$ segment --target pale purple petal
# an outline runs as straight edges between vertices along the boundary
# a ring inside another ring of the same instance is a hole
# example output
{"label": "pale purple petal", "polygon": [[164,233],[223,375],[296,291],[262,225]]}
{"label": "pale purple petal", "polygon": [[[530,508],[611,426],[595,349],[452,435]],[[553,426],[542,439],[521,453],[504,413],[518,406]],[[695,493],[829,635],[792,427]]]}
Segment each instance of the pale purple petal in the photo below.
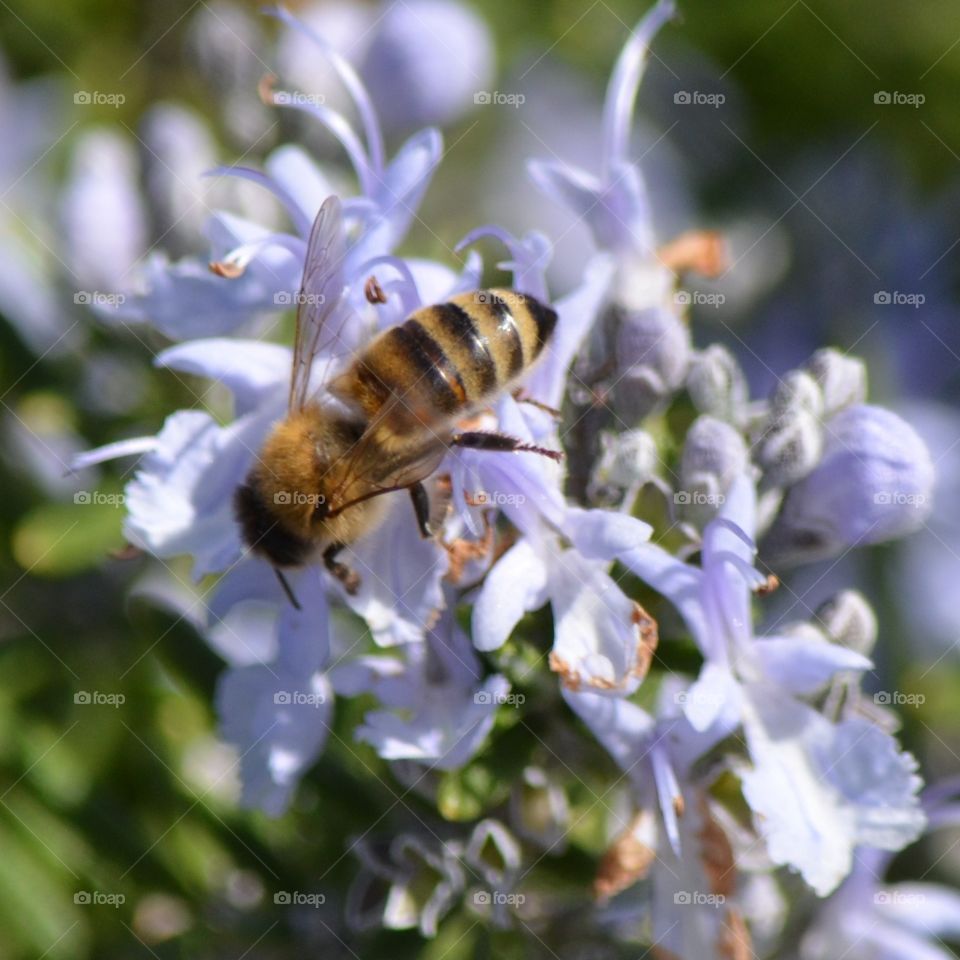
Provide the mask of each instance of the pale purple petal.
{"label": "pale purple petal", "polygon": [[126,488],[127,515],[124,531],[131,542],[163,558],[187,553],[194,556],[194,575],[198,578],[207,573],[222,570],[239,557],[242,548],[232,510],[233,493],[281,409],[277,407],[250,414],[222,428],[208,414],[197,411],[181,411],[169,417],[159,435],[157,448],[145,455],[134,478]]}
{"label": "pale purple petal", "polygon": [[260,341],[213,338],[188,341],[162,351],[155,359],[156,365],[222,382],[233,394],[235,416],[241,416],[253,410],[279,391],[288,389],[292,357],[291,350],[287,347]]}
{"label": "pale purple petal", "polygon": [[593,257],[586,265],[583,282],[571,293],[554,304],[559,318],[552,338],[548,347],[527,380],[526,389],[530,396],[549,406],[560,407],[564,395],[568,370],[596,319],[605,298],[614,274],[614,262],[608,256],[600,254]]}
{"label": "pale purple petal", "polygon": [[270,816],[280,816],[286,809],[302,774],[317,758],[327,740],[333,705],[333,692],[326,678],[320,672],[307,676],[264,665],[257,664],[229,669],[218,681],[216,701],[224,738],[238,749],[243,788],[242,805],[264,810]]}
{"label": "pale purple petal", "polygon": [[382,526],[343,552],[343,560],[359,574],[361,582],[357,595],[346,598],[347,605],[366,620],[378,645],[386,647],[420,640],[425,630],[432,625],[444,604],[441,581],[448,567],[448,554],[434,539],[425,539],[420,536],[411,502],[405,491],[387,495],[393,502],[387,505],[388,515]]}
{"label": "pale purple petal", "polygon": [[80,471],[97,464],[126,456],[137,456],[155,449],[159,443],[159,439],[155,436],[130,438],[118,441],[93,449],[77,455],[70,460],[70,471]]}
{"label": "pale purple petal", "polygon": [[785,636],[758,637],[752,647],[760,668],[765,677],[778,687],[799,695],[809,694],[819,691],[836,672],[869,670],[873,664],[868,658],[848,648],[823,640],[818,642],[803,637]]}
{"label": "pale purple petal", "polygon": [[577,692],[561,687],[565,699],[623,771],[633,778],[642,780],[647,769],[638,763],[642,758],[642,748],[654,729],[654,719],[643,709],[626,699],[606,697],[594,692]]}

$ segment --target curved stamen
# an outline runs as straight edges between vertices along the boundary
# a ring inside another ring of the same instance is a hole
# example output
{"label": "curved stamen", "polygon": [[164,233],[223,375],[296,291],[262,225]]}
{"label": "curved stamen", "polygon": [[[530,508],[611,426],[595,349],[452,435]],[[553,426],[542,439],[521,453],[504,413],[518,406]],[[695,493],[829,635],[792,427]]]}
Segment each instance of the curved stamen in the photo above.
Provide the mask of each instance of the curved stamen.
{"label": "curved stamen", "polygon": [[312,28],[297,18],[282,6],[265,8],[265,12],[302,33],[318,45],[343,83],[355,105],[363,127],[369,151],[370,163],[378,179],[382,176],[384,170],[385,154],[383,137],[375,109],[363,84],[352,65]]}

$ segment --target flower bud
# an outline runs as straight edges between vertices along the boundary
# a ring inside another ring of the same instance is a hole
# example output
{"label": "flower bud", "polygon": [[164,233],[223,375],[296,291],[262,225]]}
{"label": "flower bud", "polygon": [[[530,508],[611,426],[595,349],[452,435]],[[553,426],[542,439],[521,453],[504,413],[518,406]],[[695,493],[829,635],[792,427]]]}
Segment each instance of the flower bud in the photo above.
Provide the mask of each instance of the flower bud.
{"label": "flower bud", "polygon": [[615,316],[618,325],[615,349],[618,378],[614,391],[614,401],[618,410],[628,423],[636,423],[650,413],[682,386],[687,370],[691,348],[689,328],[676,311],[668,306],[657,305],[635,310],[627,310],[617,306]]}
{"label": "flower bud", "polygon": [[764,471],[764,478],[768,486],[789,486],[807,475],[818,464],[823,448],[823,434],[820,418],[823,408],[823,396],[819,386],[811,375],[802,371],[792,371],[780,384],[771,400],[769,416],[762,435],[756,445],[756,460]]}
{"label": "flower bud", "polygon": [[618,433],[605,432],[600,435],[601,451],[593,471],[588,488],[588,495],[592,501],[613,503],[628,491],[638,491],[654,474],[659,457],[655,441],[645,430],[635,429]]}
{"label": "flower bud", "polygon": [[842,590],[817,608],[815,616],[830,639],[868,657],[876,643],[878,626],[875,613],[864,596],[856,590]]}
{"label": "flower bud", "polygon": [[806,365],[806,369],[816,382],[822,394],[824,416],[830,416],[847,406],[865,401],[867,392],[867,373],[865,364],[860,359],[848,356],[833,348],[825,348],[815,352]]}
{"label": "flower bud", "polygon": [[745,421],[748,398],[748,386],[744,375],[737,360],[727,348],[719,344],[714,344],[694,355],[687,374],[686,386],[694,404],[700,412],[739,426]]}
{"label": "flower bud", "polygon": [[749,459],[746,445],[740,433],[727,423],[710,416],[701,416],[691,426],[686,437],[680,463],[680,488],[674,497],[679,516],[701,529],[716,515],[733,480],[747,471]]}
{"label": "flower bud", "polygon": [[931,506],[934,469],[928,450],[913,428],[893,412],[876,406],[857,404],[841,411],[828,422],[823,456],[816,468],[787,493],[779,515],[764,544],[771,565],[806,562],[835,555],[847,547],[880,542],[906,535],[921,526]]}
{"label": "flower bud", "polygon": [[490,87],[494,71],[494,50],[489,28],[470,6],[453,0],[406,0],[402,3],[388,5],[371,27],[371,39],[361,66],[361,74],[385,125],[393,132],[416,129],[423,126],[450,124],[477,103],[490,103]]}

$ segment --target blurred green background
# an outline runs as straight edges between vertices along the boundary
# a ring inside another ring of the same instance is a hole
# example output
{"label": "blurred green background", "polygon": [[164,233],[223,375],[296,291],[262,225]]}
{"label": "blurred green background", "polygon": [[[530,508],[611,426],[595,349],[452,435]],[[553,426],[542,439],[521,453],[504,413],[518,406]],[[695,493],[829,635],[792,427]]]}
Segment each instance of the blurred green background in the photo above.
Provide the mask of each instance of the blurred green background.
{"label": "blurred green background", "polygon": [[[85,348],[37,358],[10,326],[0,325],[0,377],[6,442],[0,511],[0,958],[305,956],[523,956],[523,940],[489,932],[458,915],[426,950],[416,933],[382,935],[358,947],[344,931],[336,892],[345,890],[357,864],[341,856],[344,839],[378,818],[402,790],[371,750],[345,748],[362,703],[337,709],[335,737],[299,792],[291,814],[278,821],[238,811],[229,758],[215,738],[212,695],[220,663],[189,623],[126,591],[150,561],[109,557],[124,544],[116,505],[80,506],[37,480],[20,445],[25,431],[48,437],[73,436],[92,446],[124,436],[155,433],[167,411],[197,403],[192,391],[148,365],[162,337],[101,328],[87,311],[70,303],[71,284],[60,278],[58,294],[85,331]],[[938,305],[952,321],[956,308],[960,137],[960,5],[942,0],[924,3],[749,0],[736,4],[683,0],[681,22],[663,31],[640,101],[639,117],[669,128],[672,93],[687,80],[732,91],[742,147],[701,112],[670,133],[693,176],[692,201],[705,223],[719,224],[758,209],[774,222],[850,146],[876,174],[863,206],[903,242],[883,252],[886,266],[936,228]],[[64,86],[62,130],[103,123],[133,132],[155,100],[179,100],[202,112],[219,138],[223,163],[242,151],[223,119],[221,96],[198,67],[187,29],[203,3],[124,4],[109,0],[17,0],[0,4],[0,42],[14,84],[57,75]],[[956,772],[960,740],[955,719],[960,680],[955,649],[924,643],[899,587],[896,549],[875,549],[860,571],[880,613],[889,683],[927,699],[907,716],[904,740],[932,773]],[[613,59],[645,5],[617,0],[484,1],[472,5],[490,22],[502,77],[544,53],[555,68],[577,74],[599,102]],[[783,223],[795,255],[774,286],[755,299],[741,330],[778,330],[768,314],[794,283],[817,304],[810,339],[851,345],[865,329],[831,313],[823,292],[860,283],[848,261],[838,277],[817,272],[873,233],[872,221],[835,208],[827,193],[822,212],[828,231],[801,204]],[[427,215],[452,242],[471,226],[490,219],[483,193],[462,189],[490,157],[500,119],[466,117],[447,131],[448,143],[465,138],[426,204]],[[874,366],[873,397],[886,402],[956,398],[957,377],[948,371],[924,394],[896,365],[896,335],[859,344]],[[112,411],[86,401],[82,390],[91,351],[105,354],[139,386]],[[272,894],[282,890],[328,891],[321,910],[278,911]],[[70,98],[74,89],[123,90],[125,103],[76,112]],[[70,133],[38,161],[51,185],[61,181],[69,165]],[[924,109],[876,109],[877,90],[923,92]],[[119,492],[132,464],[110,465],[100,491]],[[709,317],[695,317],[700,344],[728,335]],[[83,890],[124,895],[123,905],[76,903]],[[574,850],[565,862],[569,875],[586,881],[590,867]],[[441,256],[425,234],[413,232],[408,249]],[[84,690],[124,699],[120,704],[74,702]],[[942,350],[949,365],[960,338],[948,323]],[[820,155],[825,161],[798,171],[797,158]],[[955,850],[939,868],[945,876],[958,868]],[[382,785],[373,791],[364,766],[380,771]],[[518,761],[533,753],[531,743],[516,743]],[[470,788],[453,778],[446,788],[453,796]],[[186,580],[187,566],[171,565]]]}

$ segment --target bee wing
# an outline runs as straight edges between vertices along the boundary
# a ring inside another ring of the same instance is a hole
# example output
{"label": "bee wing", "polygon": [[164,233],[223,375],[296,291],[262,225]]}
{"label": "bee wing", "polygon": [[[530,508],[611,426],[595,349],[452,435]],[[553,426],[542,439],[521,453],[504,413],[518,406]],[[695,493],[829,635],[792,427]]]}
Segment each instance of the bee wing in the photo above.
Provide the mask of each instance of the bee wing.
{"label": "bee wing", "polygon": [[336,196],[331,195],[322,204],[313,225],[309,239],[297,307],[296,328],[289,403],[290,410],[301,409],[307,400],[313,364],[319,354],[332,351],[348,315],[343,302],[344,279],[342,266],[346,254],[341,202]]}
{"label": "bee wing", "polygon": [[[448,449],[445,436],[427,431],[419,438],[409,438],[407,443],[394,451],[386,450],[379,440],[380,428],[394,406],[403,400],[398,396],[390,399],[372,420],[350,453],[343,480],[332,494],[335,514],[358,502],[389,492],[408,487],[426,478],[437,469]],[[376,478],[374,490],[370,490],[371,478]]]}

